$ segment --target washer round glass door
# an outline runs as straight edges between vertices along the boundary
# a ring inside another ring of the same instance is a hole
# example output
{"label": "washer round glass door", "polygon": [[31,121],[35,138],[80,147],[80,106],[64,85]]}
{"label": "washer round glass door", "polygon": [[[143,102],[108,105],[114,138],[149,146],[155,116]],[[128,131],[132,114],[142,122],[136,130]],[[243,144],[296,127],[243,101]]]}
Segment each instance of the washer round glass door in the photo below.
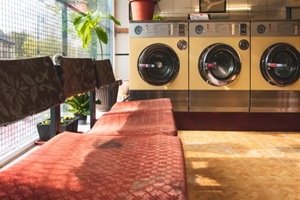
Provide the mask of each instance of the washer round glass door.
{"label": "washer round glass door", "polygon": [[178,56],[172,48],[164,44],[157,43],[149,46],[144,49],[140,56],[138,60],[138,71],[142,79],[146,82],[151,85],[158,86],[163,86],[171,83],[177,76],[179,72],[180,68],[180,64]]}
{"label": "washer round glass door", "polygon": [[218,43],[208,46],[202,53],[199,58],[198,69],[200,74],[204,81],[205,81],[209,84],[216,86],[225,86],[235,81],[239,74],[241,69],[241,62],[238,54],[231,46],[224,44]]}
{"label": "washer round glass door", "polygon": [[290,85],[294,83],[298,80],[300,71],[299,60],[300,56],[298,50],[292,46],[288,44],[284,43],[278,43],[273,45],[266,49],[262,56],[261,60],[260,65],[261,72],[266,81],[273,85],[282,87],[285,86]]}

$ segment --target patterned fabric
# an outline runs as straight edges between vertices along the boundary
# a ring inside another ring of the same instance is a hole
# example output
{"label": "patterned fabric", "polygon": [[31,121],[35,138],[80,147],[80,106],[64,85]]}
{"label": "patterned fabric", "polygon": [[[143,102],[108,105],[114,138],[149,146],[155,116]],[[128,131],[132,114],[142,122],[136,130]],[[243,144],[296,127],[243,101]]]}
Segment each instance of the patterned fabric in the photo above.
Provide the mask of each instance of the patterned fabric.
{"label": "patterned fabric", "polygon": [[32,114],[40,112],[63,102],[65,97],[64,96],[63,90],[53,63],[50,57],[40,57],[38,58],[34,58],[14,60],[0,60],[0,102],[0,125],[4,125],[18,120]]}
{"label": "patterned fabric", "polygon": [[93,59],[85,58],[74,58],[60,57],[58,61],[63,70],[63,78],[64,86],[63,86],[65,94],[67,98],[77,94],[80,93],[88,92],[94,89],[95,89],[96,85],[95,72],[95,67],[93,61]]}
{"label": "patterned fabric", "polygon": [[105,114],[100,117],[92,128],[88,133],[96,134],[109,135],[135,136],[160,135],[164,135],[177,136],[177,130],[174,117],[172,111],[168,110],[162,110],[160,111],[147,111],[133,112],[129,112],[114,114]]}
{"label": "patterned fabric", "polygon": [[95,62],[96,72],[97,88],[99,88],[103,86],[108,85],[115,82],[116,80],[113,71],[112,66],[110,60],[106,59],[108,60],[96,60]]}
{"label": "patterned fabric", "polygon": [[122,102],[119,102],[115,103],[109,112],[110,114],[113,113],[128,112],[132,112],[146,110],[171,110],[173,109],[172,106],[171,102],[169,98],[158,98],[160,99],[156,99],[138,100]]}
{"label": "patterned fabric", "polygon": [[0,199],[21,199],[25,200],[29,199],[34,200],[47,199],[74,199],[83,200],[87,199],[104,200],[130,200],[134,199],[143,200],[184,200],[188,199],[185,173],[185,165],[181,142],[178,137],[163,136],[127,137],[108,136],[102,137],[98,135],[86,134],[79,134],[64,132],[55,137],[18,163],[4,171],[0,172]]}

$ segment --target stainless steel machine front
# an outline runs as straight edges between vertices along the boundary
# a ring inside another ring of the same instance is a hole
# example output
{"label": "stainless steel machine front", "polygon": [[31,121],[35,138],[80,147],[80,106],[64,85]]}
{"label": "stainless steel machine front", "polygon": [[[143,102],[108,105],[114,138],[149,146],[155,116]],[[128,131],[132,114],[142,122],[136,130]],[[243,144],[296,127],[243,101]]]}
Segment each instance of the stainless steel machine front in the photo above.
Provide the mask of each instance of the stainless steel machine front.
{"label": "stainless steel machine front", "polygon": [[189,111],[193,112],[249,112],[250,88],[250,22],[230,22],[208,21],[201,21],[199,22],[190,22],[189,26],[190,40],[190,77],[189,81],[190,95]]}
{"label": "stainless steel machine front", "polygon": [[134,100],[160,98],[170,98],[174,109],[174,111],[188,111],[188,59],[189,55],[188,46],[188,23],[184,21],[171,22],[167,21],[159,22],[152,21],[150,22],[130,22],[130,64],[129,91],[130,99]]}
{"label": "stainless steel machine front", "polygon": [[255,21],[251,22],[251,103],[250,112],[300,112],[300,82],[299,78],[300,68],[300,56],[299,52],[300,48],[300,21]]}

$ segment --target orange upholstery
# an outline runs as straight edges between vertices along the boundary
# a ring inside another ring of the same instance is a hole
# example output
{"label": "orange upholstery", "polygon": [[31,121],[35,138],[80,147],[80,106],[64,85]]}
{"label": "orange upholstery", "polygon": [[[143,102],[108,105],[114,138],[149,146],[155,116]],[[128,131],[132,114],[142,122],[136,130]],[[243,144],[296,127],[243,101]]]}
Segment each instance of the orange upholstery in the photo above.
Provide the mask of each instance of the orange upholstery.
{"label": "orange upholstery", "polygon": [[162,136],[129,137],[109,136],[101,137],[91,134],[87,135],[64,132],[55,137],[18,163],[6,170],[0,173],[0,199],[76,199],[80,200],[85,199],[120,199],[124,200],[135,199],[149,200],[158,199],[181,200],[188,200],[185,172],[185,167],[181,142],[178,137]]}
{"label": "orange upholstery", "polygon": [[177,130],[172,110],[162,110],[160,111],[146,111],[132,112],[128,112],[113,114],[108,114],[110,113],[105,114],[98,119],[92,129],[87,133],[106,135],[138,136],[161,135],[170,135],[177,136]]}
{"label": "orange upholstery", "polygon": [[109,112],[110,114],[114,113],[129,112],[141,111],[146,110],[150,111],[159,110],[173,110],[171,102],[172,101],[168,98],[158,98],[160,99],[156,99],[138,100],[122,102],[118,102],[115,104],[114,105]]}
{"label": "orange upholstery", "polygon": [[[136,199],[151,200],[155,199],[184,200],[188,199],[183,151],[180,138],[176,137],[177,131],[170,100],[166,99],[136,101],[129,103],[117,104],[112,111],[102,116],[89,132],[91,134],[77,134],[69,132],[60,133],[19,162],[0,173],[0,199],[120,199]],[[59,57],[59,65],[63,71],[62,76],[63,88],[50,58],[46,57],[20,62],[16,61],[4,63],[0,61],[0,86],[4,90],[0,90],[0,95],[6,98],[0,100],[0,122],[14,121],[24,116],[63,102],[68,97],[92,90],[96,87],[95,66],[92,59],[84,59]],[[102,79],[98,86],[110,83],[113,79]],[[13,76],[14,70],[20,72]],[[110,73],[109,70],[103,70]],[[13,108],[14,104],[18,105]]]}
{"label": "orange upholstery", "polygon": [[0,125],[4,125],[16,121],[25,117],[48,109],[63,102],[65,98],[62,87],[53,63],[50,57],[37,57],[39,58],[34,58],[10,60],[0,60],[0,102]]}

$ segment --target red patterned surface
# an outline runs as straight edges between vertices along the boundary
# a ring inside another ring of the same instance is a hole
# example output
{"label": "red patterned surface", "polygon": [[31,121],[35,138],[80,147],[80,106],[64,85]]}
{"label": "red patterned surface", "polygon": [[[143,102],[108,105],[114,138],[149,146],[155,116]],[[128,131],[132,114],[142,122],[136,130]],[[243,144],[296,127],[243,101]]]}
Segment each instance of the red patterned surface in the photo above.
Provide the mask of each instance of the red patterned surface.
{"label": "red patterned surface", "polygon": [[114,114],[105,114],[98,119],[92,129],[88,133],[107,135],[137,136],[154,135],[170,135],[177,136],[177,130],[172,110],[162,110],[160,111],[149,111],[129,112]]}
{"label": "red patterned surface", "polygon": [[99,135],[87,134],[77,134],[65,132],[55,137],[24,159],[10,168],[0,173],[0,199],[22,199],[26,200],[55,199],[70,199],[121,200],[153,200],[158,199],[169,200],[173,199],[179,200],[188,199],[186,184],[184,161],[181,142],[178,137],[162,136],[129,137],[109,136],[100,137]]}
{"label": "red patterned surface", "polygon": [[147,110],[173,110],[171,102],[169,98],[159,98],[161,99],[157,99],[139,100],[129,101],[123,102],[119,102],[115,103],[109,112],[110,113],[130,112],[136,111]]}

